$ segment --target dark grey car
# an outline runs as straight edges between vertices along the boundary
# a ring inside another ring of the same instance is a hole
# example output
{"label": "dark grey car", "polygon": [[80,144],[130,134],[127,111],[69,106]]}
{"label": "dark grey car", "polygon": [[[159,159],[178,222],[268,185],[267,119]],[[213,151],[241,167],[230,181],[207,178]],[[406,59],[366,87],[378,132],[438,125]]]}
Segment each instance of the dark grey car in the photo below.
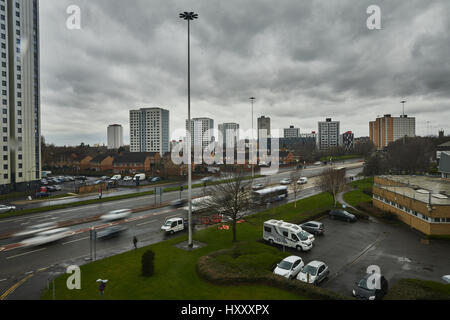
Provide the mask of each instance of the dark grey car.
{"label": "dark grey car", "polygon": [[310,221],[300,225],[301,228],[306,231],[312,234],[317,235],[323,235],[324,233],[324,224],[320,222],[312,221]]}
{"label": "dark grey car", "polygon": [[375,276],[371,279],[372,274],[366,274],[365,277],[358,282],[356,282],[353,288],[352,295],[358,299],[369,300],[378,300],[384,297],[388,290],[388,282],[384,276],[380,275],[376,278]]}
{"label": "dark grey car", "polygon": [[344,210],[340,209],[334,209],[329,212],[329,218],[335,220],[333,219],[341,220],[349,222],[356,222],[357,219],[356,216]]}

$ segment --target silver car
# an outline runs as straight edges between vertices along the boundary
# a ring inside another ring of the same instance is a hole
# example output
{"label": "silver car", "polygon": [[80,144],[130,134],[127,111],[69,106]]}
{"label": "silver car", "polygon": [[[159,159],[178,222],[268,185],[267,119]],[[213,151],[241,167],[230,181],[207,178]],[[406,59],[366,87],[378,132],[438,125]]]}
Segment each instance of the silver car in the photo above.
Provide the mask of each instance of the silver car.
{"label": "silver car", "polygon": [[16,207],[11,205],[0,205],[0,214],[3,213],[5,213],[16,210]]}
{"label": "silver car", "polygon": [[324,263],[320,261],[313,261],[309,263],[308,263],[297,276],[297,279],[303,282],[316,285],[323,281],[325,279],[329,276],[329,270],[328,266]]}

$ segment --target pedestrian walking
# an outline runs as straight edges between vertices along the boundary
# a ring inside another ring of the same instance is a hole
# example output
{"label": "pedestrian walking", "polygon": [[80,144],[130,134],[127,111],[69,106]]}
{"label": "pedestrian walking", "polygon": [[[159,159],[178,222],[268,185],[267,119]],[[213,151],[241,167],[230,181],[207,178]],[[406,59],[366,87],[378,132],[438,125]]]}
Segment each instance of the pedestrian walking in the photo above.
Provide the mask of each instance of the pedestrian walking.
{"label": "pedestrian walking", "polygon": [[136,250],[137,248],[137,246],[138,240],[136,236],[133,237],[133,243]]}
{"label": "pedestrian walking", "polygon": [[104,295],[104,291],[106,287],[106,282],[109,280],[104,280],[98,279],[97,282],[100,282],[99,289],[100,296],[103,296]]}

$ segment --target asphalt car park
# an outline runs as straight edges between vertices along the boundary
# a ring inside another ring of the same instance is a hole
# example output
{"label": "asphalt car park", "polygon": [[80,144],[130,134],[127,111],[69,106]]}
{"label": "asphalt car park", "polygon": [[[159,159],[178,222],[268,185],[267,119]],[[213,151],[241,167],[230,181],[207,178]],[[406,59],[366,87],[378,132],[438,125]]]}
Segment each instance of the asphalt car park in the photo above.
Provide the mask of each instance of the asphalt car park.
{"label": "asphalt car park", "polygon": [[404,225],[389,225],[372,219],[368,221],[359,220],[355,224],[337,220],[330,220],[327,216],[323,220],[319,220],[325,224],[325,232],[323,236],[317,236],[312,250],[300,253],[290,249],[285,250],[301,257],[306,264],[314,260],[322,261],[329,267],[330,273],[328,279],[322,282],[319,286],[335,291],[346,296],[351,296],[354,284],[365,276],[369,266],[377,266],[391,288],[399,279],[410,278],[436,281],[443,283],[442,276],[450,273],[450,242],[439,240],[423,240],[423,236]]}

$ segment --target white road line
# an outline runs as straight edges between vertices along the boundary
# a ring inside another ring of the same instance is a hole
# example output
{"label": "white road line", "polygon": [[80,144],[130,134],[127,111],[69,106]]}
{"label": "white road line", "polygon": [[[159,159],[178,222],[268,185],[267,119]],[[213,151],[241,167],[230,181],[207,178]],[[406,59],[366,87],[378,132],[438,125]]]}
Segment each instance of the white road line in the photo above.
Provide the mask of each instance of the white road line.
{"label": "white road line", "polygon": [[25,253],[19,254],[14,256],[6,257],[7,260],[22,256],[37,252],[42,251],[48,249],[46,248],[42,248],[37,250],[27,252]]}
{"label": "white road line", "polygon": [[80,241],[84,240],[89,239],[89,237],[85,237],[83,238],[82,238],[70,241],[63,243],[61,244],[64,245]]}
{"label": "white road line", "polygon": [[6,281],[8,279],[1,279],[0,282]]}
{"label": "white road line", "polygon": [[35,271],[30,271],[26,273],[24,274],[26,275],[33,274],[34,272]]}
{"label": "white road line", "polygon": [[145,225],[158,221],[159,220],[153,220],[139,224],[136,225],[137,227]]}

